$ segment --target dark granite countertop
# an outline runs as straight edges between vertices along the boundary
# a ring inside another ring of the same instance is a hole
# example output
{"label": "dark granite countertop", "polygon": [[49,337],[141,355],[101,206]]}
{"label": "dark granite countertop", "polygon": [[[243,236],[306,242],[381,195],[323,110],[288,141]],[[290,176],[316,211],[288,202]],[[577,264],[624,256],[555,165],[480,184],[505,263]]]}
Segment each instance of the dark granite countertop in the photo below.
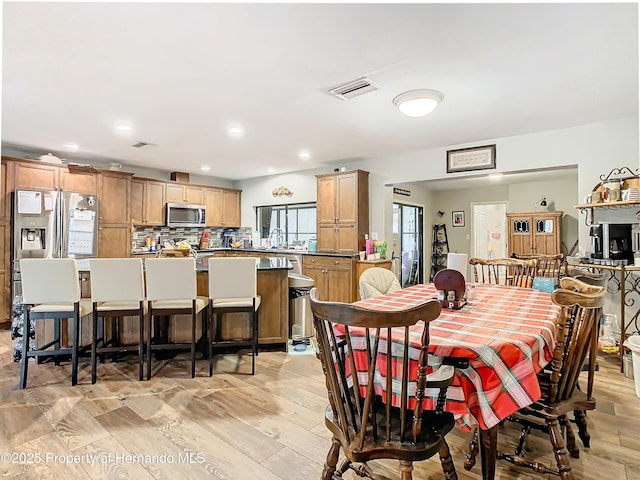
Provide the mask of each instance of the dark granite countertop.
{"label": "dark granite countertop", "polygon": [[[256,267],[258,271],[275,270],[292,270],[293,267],[290,261],[284,257],[263,257],[261,258],[256,258]],[[208,257],[203,258],[196,259],[196,271],[201,272],[208,271]]]}
{"label": "dark granite countertop", "polygon": [[337,253],[315,252],[308,252],[307,250],[283,249],[269,248],[271,249],[259,248],[239,249],[233,248],[211,248],[207,249],[196,249],[196,252],[206,252],[227,251],[240,252],[271,253],[275,255],[300,255],[323,256],[330,256],[350,258],[357,257],[359,253]]}

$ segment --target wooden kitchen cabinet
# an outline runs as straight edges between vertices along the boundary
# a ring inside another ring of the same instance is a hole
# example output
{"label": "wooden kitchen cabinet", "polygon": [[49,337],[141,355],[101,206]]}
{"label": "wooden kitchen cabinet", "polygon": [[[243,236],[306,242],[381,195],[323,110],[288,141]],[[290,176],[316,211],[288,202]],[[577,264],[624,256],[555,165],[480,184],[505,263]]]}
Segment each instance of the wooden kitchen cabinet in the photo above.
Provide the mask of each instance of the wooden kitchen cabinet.
{"label": "wooden kitchen cabinet", "polygon": [[97,192],[97,179],[96,170],[92,168],[60,165],[47,163],[39,161],[19,160],[14,160],[14,188],[19,189],[23,188],[30,189],[55,190],[61,190],[95,195]]}
{"label": "wooden kitchen cabinet", "polygon": [[508,249],[508,256],[511,257],[514,253],[519,254],[541,254],[554,255],[562,252],[561,233],[561,223],[563,212],[559,211],[552,212],[516,213],[507,213]]}
{"label": "wooden kitchen cabinet", "polygon": [[131,220],[134,225],[157,226],[163,226],[165,223],[165,182],[147,179],[143,179],[133,178],[131,186]]}
{"label": "wooden kitchen cabinet", "polygon": [[206,208],[206,226],[214,227],[218,226],[229,227],[239,227],[241,224],[241,191],[232,189],[210,188],[204,188],[204,204]]}
{"label": "wooden kitchen cabinet", "polygon": [[318,290],[318,295],[320,300],[350,303],[356,300],[356,285],[353,266],[354,260],[350,257],[320,256],[322,255],[305,255],[303,258],[303,274],[308,276],[314,279],[314,285]]}
{"label": "wooden kitchen cabinet", "polygon": [[11,220],[12,206],[12,199],[11,194],[13,190],[13,168],[14,166],[13,161],[2,158],[0,178],[0,221],[5,221],[9,222]]}
{"label": "wooden kitchen cabinet", "polygon": [[98,256],[105,258],[120,258],[129,257],[131,253],[131,241],[132,237],[130,205],[132,182],[132,174],[105,170],[99,172],[98,185]]}
{"label": "wooden kitchen cabinet", "polygon": [[369,194],[368,181],[369,173],[361,170],[317,175],[317,246],[318,252],[332,252],[349,253],[364,250],[364,237],[369,231]]}
{"label": "wooden kitchen cabinet", "polygon": [[182,184],[166,183],[166,190],[165,194],[167,203],[183,203],[200,205],[203,204],[203,187]]}
{"label": "wooden kitchen cabinet", "polygon": [[11,295],[12,279],[11,252],[10,246],[11,244],[11,226],[9,222],[0,222],[0,313],[0,328],[5,328],[10,325],[12,318],[12,299]]}
{"label": "wooden kitchen cabinet", "polygon": [[99,203],[98,206],[99,222],[102,226],[111,224],[130,225],[131,216],[130,213],[130,202],[132,174],[109,171],[100,171],[99,175],[98,194]]}
{"label": "wooden kitchen cabinet", "polygon": [[102,258],[128,258],[131,254],[131,247],[132,231],[129,225],[124,226],[110,225],[102,225],[98,227],[98,256]]}

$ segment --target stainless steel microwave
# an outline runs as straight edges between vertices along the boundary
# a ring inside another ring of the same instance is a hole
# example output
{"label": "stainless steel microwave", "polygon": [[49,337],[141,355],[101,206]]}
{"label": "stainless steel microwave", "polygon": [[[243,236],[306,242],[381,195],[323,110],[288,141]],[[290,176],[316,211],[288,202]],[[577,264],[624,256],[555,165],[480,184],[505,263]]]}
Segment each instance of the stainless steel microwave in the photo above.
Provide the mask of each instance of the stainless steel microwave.
{"label": "stainless steel microwave", "polygon": [[166,203],[166,226],[171,227],[205,227],[206,223],[205,209],[205,205],[199,205],[179,203]]}

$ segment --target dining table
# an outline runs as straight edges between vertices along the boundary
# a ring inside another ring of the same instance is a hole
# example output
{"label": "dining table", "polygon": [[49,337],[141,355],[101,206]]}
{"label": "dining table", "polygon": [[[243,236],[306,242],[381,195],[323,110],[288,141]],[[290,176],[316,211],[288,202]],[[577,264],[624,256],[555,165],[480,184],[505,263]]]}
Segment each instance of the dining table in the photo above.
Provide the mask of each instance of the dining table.
{"label": "dining table", "polygon": [[[453,310],[443,307],[440,316],[429,323],[429,371],[437,368],[446,356],[467,359],[469,364],[468,368],[455,368],[454,383],[447,389],[444,410],[453,413],[459,426],[469,431],[476,426],[479,430],[483,480],[494,480],[497,449],[497,426],[510,415],[540,399],[541,393],[537,375],[551,360],[555,343],[557,324],[561,309],[552,303],[550,293],[528,288],[490,284],[476,284],[474,299],[469,298],[461,308]],[[355,305],[371,310],[386,311],[405,309],[438,297],[434,284],[419,284],[390,293],[356,302]],[[423,326],[419,323],[409,329],[409,368],[416,370],[421,346]],[[389,401],[386,390],[385,371],[374,376],[374,389],[384,402]],[[439,390],[427,388],[422,405],[426,409],[434,409],[438,400]],[[391,332],[395,352],[402,352],[405,340],[402,332]],[[366,372],[360,370],[359,365],[366,365],[366,358],[356,362],[358,378],[365,382],[360,388],[366,388]],[[358,345],[364,346],[364,342],[353,342],[352,347],[357,360]],[[393,391],[390,396],[391,401],[397,404],[399,396]],[[377,361],[378,368],[386,369],[386,361]],[[394,358],[394,362],[401,365],[403,358]],[[351,336],[358,332],[350,328]],[[402,371],[400,366],[392,371]]]}

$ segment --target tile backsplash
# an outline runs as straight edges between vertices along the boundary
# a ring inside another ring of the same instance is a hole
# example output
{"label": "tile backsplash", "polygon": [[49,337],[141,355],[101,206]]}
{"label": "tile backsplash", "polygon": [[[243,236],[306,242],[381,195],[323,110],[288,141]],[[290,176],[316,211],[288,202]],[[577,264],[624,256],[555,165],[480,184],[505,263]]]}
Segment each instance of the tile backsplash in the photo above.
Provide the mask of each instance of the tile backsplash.
{"label": "tile backsplash", "polygon": [[224,231],[233,230],[237,235],[237,240],[251,240],[252,236],[252,229],[249,227],[242,227],[229,229],[221,227],[194,228],[146,227],[148,228],[139,227],[135,229],[131,239],[139,247],[144,246],[148,235],[155,239],[157,244],[162,245],[166,241],[173,242],[177,239],[184,240],[193,246],[197,246],[203,231],[209,232],[209,248],[222,247],[222,235]]}

